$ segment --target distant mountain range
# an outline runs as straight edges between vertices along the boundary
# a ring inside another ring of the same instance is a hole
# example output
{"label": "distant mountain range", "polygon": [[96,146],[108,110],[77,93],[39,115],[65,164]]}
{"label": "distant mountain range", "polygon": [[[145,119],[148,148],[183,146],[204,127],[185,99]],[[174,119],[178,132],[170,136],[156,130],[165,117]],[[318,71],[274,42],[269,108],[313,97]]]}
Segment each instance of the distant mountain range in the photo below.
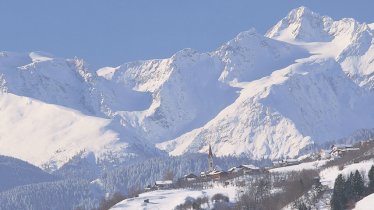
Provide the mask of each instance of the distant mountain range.
{"label": "distant mountain range", "polygon": [[252,29],[242,33],[212,52],[202,53],[189,49],[181,50],[170,58],[127,63],[118,67],[107,67],[94,71],[87,69],[83,60],[56,58],[48,54],[39,52],[23,53],[1,52],[0,60],[0,154],[19,158],[46,169],[54,170],[62,166],[77,155],[93,163],[105,163],[114,165],[132,160],[141,160],[166,154],[179,155],[190,153],[207,153],[209,143],[216,156],[245,156],[255,160],[298,156],[306,150],[331,141],[357,136],[374,134],[374,24],[359,23],[353,19],[336,20],[313,12],[304,7],[293,10],[263,36]]}

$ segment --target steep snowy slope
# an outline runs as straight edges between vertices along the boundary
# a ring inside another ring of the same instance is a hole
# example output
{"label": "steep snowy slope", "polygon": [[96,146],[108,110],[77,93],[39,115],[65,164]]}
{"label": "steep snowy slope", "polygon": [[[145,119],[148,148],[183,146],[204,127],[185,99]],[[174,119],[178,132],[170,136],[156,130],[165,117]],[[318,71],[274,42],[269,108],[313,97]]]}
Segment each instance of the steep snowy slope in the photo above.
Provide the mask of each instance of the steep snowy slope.
{"label": "steep snowy slope", "polygon": [[280,21],[272,28],[267,32],[266,36],[272,38],[277,38],[281,40],[295,40],[309,42],[316,42],[331,41],[332,37],[328,32],[328,30],[331,25],[333,21],[330,17],[322,16],[312,11],[305,7],[301,7],[291,11],[285,18]]}
{"label": "steep snowy slope", "polygon": [[374,94],[363,91],[345,75],[336,62],[330,59],[325,60],[303,59],[298,63],[281,70],[272,73],[272,75],[244,85],[239,98],[203,127],[192,131],[174,140],[159,144],[158,147],[167,151],[174,155],[192,152],[203,152],[207,150],[207,144],[211,144],[216,155],[222,156],[227,155],[240,155],[245,154],[252,158],[259,159],[264,158],[279,158],[283,156],[294,156],[311,144],[320,143],[350,135],[357,129],[370,127],[374,120],[374,109],[370,106],[374,99]]}
{"label": "steep snowy slope", "polygon": [[169,59],[139,62],[126,64],[116,69],[115,73],[110,78],[105,76],[111,84],[141,92],[152,94],[152,100],[144,100],[141,106],[148,109],[141,111],[116,110],[115,114],[123,118],[125,125],[130,127],[137,132],[138,135],[152,142],[159,142],[163,140],[173,138],[186,132],[193,128],[201,126],[208,120],[215,116],[217,112],[233,101],[236,96],[235,89],[225,84],[218,81],[223,65],[221,61],[207,53],[198,53],[190,49],[186,49],[177,53]]}
{"label": "steep snowy slope", "polygon": [[294,63],[295,59],[304,57],[308,55],[307,51],[299,47],[267,38],[259,34],[253,29],[241,33],[236,37],[225,44],[214,53],[223,61],[225,65],[223,71],[220,76],[220,80],[227,82],[234,82],[252,81],[269,75],[276,69],[282,68]]}
{"label": "steep snowy slope", "polygon": [[[270,39],[258,34],[252,29],[239,35],[234,39],[225,44],[213,53],[199,53],[190,49],[186,49],[177,53],[169,59],[144,61],[131,63],[115,68],[105,68],[98,71],[98,75],[108,80],[108,83],[132,90],[145,93],[151,93],[153,99],[150,104],[148,100],[139,100],[140,106],[147,109],[143,111],[118,111],[114,114],[121,116],[126,124],[136,130],[138,135],[152,142],[158,142],[175,138],[191,130],[202,126],[215,116],[224,108],[233,102],[238,95],[235,83],[239,81],[251,81],[270,74],[277,67],[283,67],[292,64],[295,59],[308,55],[307,51],[296,46]],[[229,83],[234,85],[230,88]]]}
{"label": "steep snowy slope", "polygon": [[53,165],[60,166],[76,154],[84,150],[91,151],[102,151],[114,141],[118,139],[118,134],[110,129],[104,129],[110,124],[109,120],[93,117],[83,115],[76,111],[66,108],[40,102],[30,98],[15,95],[9,94],[0,94],[0,111],[1,115],[0,124],[0,153],[6,155],[15,157],[26,160],[36,165],[40,166],[49,162]]}
{"label": "steep snowy slope", "polygon": [[[125,92],[124,89],[103,85],[106,81],[89,73],[81,60],[66,60],[44,55],[37,53],[22,54],[4,52],[0,53],[0,113],[1,117],[0,122],[0,154],[16,157],[47,169],[53,170],[61,166],[79,153],[83,158],[94,155],[93,162],[120,162],[138,157],[142,159],[152,156],[157,155],[157,151],[136,137],[132,132],[121,126],[119,119],[110,115],[111,109],[130,107],[129,103],[124,102],[129,100],[134,91]],[[108,99],[122,96],[126,100],[116,100],[115,104],[111,103]],[[123,92],[118,96],[113,91]]]}
{"label": "steep snowy slope", "polygon": [[77,59],[73,60],[67,60],[45,55],[41,53],[32,52],[28,54],[1,52],[0,55],[0,91],[12,93],[16,95],[29,97],[51,104],[55,104],[75,109],[87,114],[92,115],[98,114],[100,108],[98,103],[94,103],[100,100],[93,100],[94,95],[90,93],[93,77],[85,68],[82,61]]}
{"label": "steep snowy slope", "polygon": [[342,65],[342,69],[358,84],[372,89],[374,85],[374,64],[373,60],[374,54],[374,47],[373,32],[370,24],[360,23],[351,18],[346,18],[336,21],[329,17],[317,14],[304,7],[300,7],[291,11],[285,18],[280,21],[266,33],[267,37],[292,43],[299,45],[304,45],[309,42],[317,42],[327,47],[322,51],[317,52],[325,56],[331,55]]}
{"label": "steep snowy slope", "polygon": [[145,143],[140,139],[136,139],[131,132],[120,126],[119,119],[107,119],[84,115],[80,112],[63,107],[45,103],[29,98],[6,93],[7,94],[0,94],[0,134],[0,153],[6,155],[15,157],[29,161],[29,162],[46,169],[53,170],[61,166],[75,156],[78,155],[85,159],[87,158],[94,163],[99,162],[103,163],[108,162],[112,163],[127,161],[136,158],[145,159],[157,155],[157,151]]}
{"label": "steep snowy slope", "polygon": [[[282,67],[275,62],[261,63],[262,57],[266,62],[266,56],[255,57],[261,65],[256,66],[239,59],[232,62],[237,74],[235,79],[230,78],[227,69],[223,72],[221,79],[229,78],[230,84],[244,88],[237,100],[204,126],[187,133],[171,141],[158,144],[158,147],[167,151],[174,155],[179,155],[188,152],[206,152],[208,143],[214,145],[217,155],[239,155],[246,154],[253,158],[278,158],[284,156],[294,156],[311,144],[320,144],[324,142],[346,137],[361,129],[373,129],[374,110],[370,104],[374,102],[374,96],[372,92],[373,72],[372,62],[374,58],[373,47],[373,35],[371,29],[364,23],[359,23],[352,19],[344,19],[335,21],[326,16],[322,16],[309,10],[305,6],[291,11],[287,17],[282,20],[269,31],[266,36],[292,44],[291,49],[282,54],[289,59],[287,66],[295,60],[296,55],[308,57],[302,50],[295,52],[296,46],[304,49],[310,53],[310,58],[297,60],[298,64],[279,71],[286,75],[279,77],[279,73],[274,73],[268,78],[259,79]],[[243,42],[238,46],[248,46],[252,50],[260,48],[251,42]],[[239,43],[240,36],[230,43]],[[257,55],[262,55],[262,50],[256,50]],[[247,84],[236,81],[254,81]],[[223,61],[228,60],[223,57]]]}
{"label": "steep snowy slope", "polygon": [[57,180],[57,178],[26,162],[10,157],[4,156],[0,156],[0,192],[19,186],[29,184],[44,182],[53,181]]}

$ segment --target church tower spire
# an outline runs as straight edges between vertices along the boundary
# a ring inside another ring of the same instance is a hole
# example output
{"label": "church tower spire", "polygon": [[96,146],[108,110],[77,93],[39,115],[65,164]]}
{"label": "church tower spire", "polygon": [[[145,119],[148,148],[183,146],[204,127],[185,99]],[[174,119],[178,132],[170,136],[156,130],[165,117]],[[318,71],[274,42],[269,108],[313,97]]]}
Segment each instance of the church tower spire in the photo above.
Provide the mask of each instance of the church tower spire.
{"label": "church tower spire", "polygon": [[214,170],[213,163],[213,156],[211,146],[209,143],[208,161],[208,171],[212,171]]}

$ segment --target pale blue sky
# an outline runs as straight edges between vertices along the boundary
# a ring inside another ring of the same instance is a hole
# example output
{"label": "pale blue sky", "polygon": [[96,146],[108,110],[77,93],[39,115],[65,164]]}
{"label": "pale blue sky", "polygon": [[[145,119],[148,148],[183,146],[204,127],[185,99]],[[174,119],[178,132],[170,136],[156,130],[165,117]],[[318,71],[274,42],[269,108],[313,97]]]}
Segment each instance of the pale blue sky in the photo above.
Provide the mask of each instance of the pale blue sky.
{"label": "pale blue sky", "polygon": [[92,68],[98,68],[104,66],[117,66],[128,61],[168,57],[177,51],[184,48],[191,48],[201,51],[212,51],[239,33],[252,27],[256,28],[258,32],[263,33],[288,13],[292,9],[303,5],[321,14],[325,14],[337,19],[344,17],[352,17],[362,22],[374,22],[374,0],[230,0],[137,0],[131,1],[121,0],[5,0],[0,0],[0,50],[21,52],[36,51],[48,52],[56,56],[71,58],[77,56],[86,60]]}

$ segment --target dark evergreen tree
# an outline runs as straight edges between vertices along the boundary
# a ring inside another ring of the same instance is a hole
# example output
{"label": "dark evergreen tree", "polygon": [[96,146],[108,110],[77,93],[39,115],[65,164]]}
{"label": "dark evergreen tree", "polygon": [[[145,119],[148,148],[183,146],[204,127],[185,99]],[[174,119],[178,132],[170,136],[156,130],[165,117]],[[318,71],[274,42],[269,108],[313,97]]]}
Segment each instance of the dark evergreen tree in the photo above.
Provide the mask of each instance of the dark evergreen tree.
{"label": "dark evergreen tree", "polygon": [[359,171],[357,170],[356,169],[353,179],[353,184],[354,198],[357,200],[364,195],[365,189],[365,187],[363,179]]}
{"label": "dark evergreen tree", "polygon": [[331,209],[334,210],[340,210],[344,209],[346,202],[347,201],[345,196],[344,189],[345,181],[342,175],[340,174],[339,174],[335,181],[334,186],[333,193],[331,201]]}
{"label": "dark evergreen tree", "polygon": [[368,176],[369,178],[368,191],[369,194],[374,193],[374,164],[369,171]]}
{"label": "dark evergreen tree", "polygon": [[345,182],[344,187],[344,195],[348,203],[349,200],[353,200],[355,195],[354,190],[354,175],[352,171],[350,174],[350,175]]}

